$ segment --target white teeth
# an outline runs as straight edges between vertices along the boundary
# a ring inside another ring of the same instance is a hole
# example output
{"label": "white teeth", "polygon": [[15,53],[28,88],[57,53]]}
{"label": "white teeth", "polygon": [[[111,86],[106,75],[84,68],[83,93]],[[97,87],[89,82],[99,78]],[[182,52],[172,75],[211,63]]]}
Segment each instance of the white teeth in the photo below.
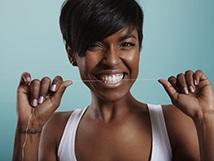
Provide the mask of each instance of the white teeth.
{"label": "white teeth", "polygon": [[101,80],[105,83],[111,84],[115,84],[119,82],[123,79],[123,74],[116,74],[112,75],[106,75],[101,77]]}

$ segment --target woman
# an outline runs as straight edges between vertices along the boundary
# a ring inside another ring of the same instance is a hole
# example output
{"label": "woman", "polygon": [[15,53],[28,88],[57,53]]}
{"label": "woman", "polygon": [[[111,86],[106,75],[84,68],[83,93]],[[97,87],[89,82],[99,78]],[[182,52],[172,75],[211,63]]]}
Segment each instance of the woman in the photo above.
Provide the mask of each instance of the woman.
{"label": "woman", "polygon": [[214,147],[214,99],[212,86],[202,71],[199,70],[195,72],[189,70],[183,74],[178,74],[177,77],[172,76],[167,80],[159,80],[165,89],[172,101],[173,105],[152,105],[143,103],[135,99],[130,91],[133,84],[137,78],[141,44],[143,36],[142,31],[143,17],[143,13],[140,7],[135,0],[69,0],[64,3],[61,13],[60,20],[60,25],[68,57],[72,65],[78,67],[81,78],[91,92],[92,103],[87,107],[70,112],[54,113],[60,103],[61,98],[66,87],[71,85],[71,81],[64,81],[59,75],[51,82],[50,78],[45,77],[41,80],[35,79],[31,81],[30,73],[23,73],[18,89],[17,96],[17,103],[18,119],[14,149],[14,153],[13,160],[69,161],[135,161],[146,160],[157,161],[177,160],[181,161],[200,160],[214,160],[214,156],[211,151]]}

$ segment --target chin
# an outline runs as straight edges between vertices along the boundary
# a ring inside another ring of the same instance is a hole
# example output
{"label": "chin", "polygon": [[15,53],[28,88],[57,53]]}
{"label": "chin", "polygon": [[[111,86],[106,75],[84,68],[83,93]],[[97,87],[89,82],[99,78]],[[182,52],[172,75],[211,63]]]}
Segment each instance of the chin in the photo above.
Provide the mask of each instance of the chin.
{"label": "chin", "polygon": [[101,101],[106,102],[110,102],[112,103],[124,100],[126,97],[130,95],[130,94],[129,90],[123,91],[125,90],[117,91],[111,90],[113,91],[105,92],[107,91],[97,94],[95,94],[97,98]]}

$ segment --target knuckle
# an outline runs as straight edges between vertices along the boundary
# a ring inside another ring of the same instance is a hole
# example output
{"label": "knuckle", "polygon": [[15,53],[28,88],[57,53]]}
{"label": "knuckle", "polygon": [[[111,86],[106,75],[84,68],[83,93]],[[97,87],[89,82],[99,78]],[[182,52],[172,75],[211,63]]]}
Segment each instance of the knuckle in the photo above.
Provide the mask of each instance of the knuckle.
{"label": "knuckle", "polygon": [[32,84],[36,84],[34,85],[40,84],[40,80],[38,79],[34,79],[33,81],[32,79]]}
{"label": "knuckle", "polygon": [[43,77],[41,81],[44,82],[50,82],[52,80],[48,77]]}
{"label": "knuckle", "polygon": [[195,72],[196,73],[203,73],[202,70],[201,71],[200,69]]}
{"label": "knuckle", "polygon": [[27,72],[23,72],[22,75],[24,77],[30,76],[31,75]]}
{"label": "knuckle", "polygon": [[63,80],[61,76],[57,75],[59,76],[57,76],[53,79],[56,80],[60,82],[62,82],[62,80]]}
{"label": "knuckle", "polygon": [[40,90],[40,95],[42,96],[46,96],[48,93],[48,89],[42,88]]}
{"label": "knuckle", "polygon": [[191,70],[187,70],[185,73],[185,75],[188,75],[193,74],[193,71]]}
{"label": "knuckle", "polygon": [[54,78],[53,83],[54,84],[59,85],[63,82],[62,77],[58,76]]}
{"label": "knuckle", "polygon": [[174,86],[175,85],[177,81],[175,77],[173,76],[172,76],[168,78],[168,81]]}
{"label": "knuckle", "polygon": [[183,77],[185,75],[183,73],[179,73],[177,76],[177,78]]}
{"label": "knuckle", "polygon": [[32,91],[31,95],[32,99],[38,99],[39,96],[39,92],[37,91]]}
{"label": "knuckle", "polygon": [[172,80],[177,79],[173,76],[171,76],[167,79],[170,80]]}
{"label": "knuckle", "polygon": [[54,78],[56,79],[60,79],[61,81],[62,77],[58,75]]}

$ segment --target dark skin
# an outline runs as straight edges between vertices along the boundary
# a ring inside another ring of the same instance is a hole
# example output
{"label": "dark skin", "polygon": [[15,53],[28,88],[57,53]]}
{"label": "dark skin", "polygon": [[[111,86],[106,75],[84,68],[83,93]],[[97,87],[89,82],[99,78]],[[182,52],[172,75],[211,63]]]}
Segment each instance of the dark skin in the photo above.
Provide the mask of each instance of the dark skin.
{"label": "dark skin", "polygon": [[[139,52],[139,43],[136,29],[130,35],[125,28],[124,30],[110,36],[103,40],[92,45],[86,52],[84,58],[73,54],[68,46],[66,47],[69,58],[73,64],[79,68],[80,73],[82,80],[92,80],[84,83],[91,89],[92,101],[80,122],[77,132],[75,146],[75,153],[78,161],[110,161],[119,160],[128,161],[149,160],[151,155],[152,144],[150,119],[147,105],[136,100],[129,91],[138,75]],[[172,101],[174,105],[163,105],[163,109],[167,128],[173,153],[173,161],[181,161],[200,160],[200,152],[201,154],[201,160],[210,160],[214,159],[210,151],[214,146],[214,142],[212,137],[214,133],[214,124],[212,124],[214,117],[213,113],[214,107],[214,98],[211,84],[202,71],[188,71],[184,74],[179,74],[177,77],[171,76],[168,81],[164,80],[159,80],[165,89]],[[67,121],[72,112],[68,112],[54,113],[59,104],[64,91],[71,82],[62,80],[58,75],[50,85],[50,79],[45,78],[40,81],[38,80],[31,81],[27,79],[31,75],[24,72],[18,90],[17,108],[18,114],[18,124],[17,128],[26,128],[27,120],[31,114],[32,106],[36,106],[33,115],[30,127],[32,129],[42,129],[42,134],[38,136],[32,136],[25,149],[31,148],[31,157],[27,152],[24,159],[33,158],[36,160],[53,161],[57,161],[57,156],[56,152]],[[122,80],[115,83],[104,82],[99,79],[110,75],[124,75]],[[17,132],[16,137],[16,147],[21,147],[24,136]],[[32,100],[40,98],[41,94],[46,98],[37,105]],[[18,160],[21,151],[14,153],[14,160]],[[55,90],[51,85],[56,84]],[[30,95],[31,102],[27,96]],[[40,140],[40,146],[37,145]],[[27,84],[31,82],[30,86]]]}
{"label": "dark skin", "polygon": [[[76,154],[77,160],[107,160],[142,160],[149,160],[151,151],[151,133],[150,122],[147,110],[139,110],[132,111],[127,115],[133,115],[128,118],[124,118],[124,120],[115,121],[109,124],[105,124],[99,121],[87,123],[91,121],[91,117],[86,114],[81,121],[77,134],[76,141]],[[197,136],[194,125],[191,119],[190,119],[184,115],[178,110],[170,105],[163,107],[167,123],[168,121],[167,127],[173,152],[173,160],[182,160],[186,161],[191,160],[199,160],[199,153]],[[51,125],[58,129],[54,135],[48,135],[43,138],[43,143],[41,146],[45,153],[47,148],[53,152],[53,156],[56,155],[54,151],[56,143],[58,145],[64,128],[56,127],[56,123],[63,122],[67,122],[65,121],[70,115],[70,113],[56,113],[50,123],[50,128],[45,129],[45,133],[51,133]],[[181,117],[185,122],[187,124],[181,124],[180,121]],[[50,153],[47,154],[46,157],[50,157]],[[52,158],[44,158],[47,159],[54,159]],[[192,131],[188,133],[187,131]],[[108,151],[105,149],[108,148]]]}

